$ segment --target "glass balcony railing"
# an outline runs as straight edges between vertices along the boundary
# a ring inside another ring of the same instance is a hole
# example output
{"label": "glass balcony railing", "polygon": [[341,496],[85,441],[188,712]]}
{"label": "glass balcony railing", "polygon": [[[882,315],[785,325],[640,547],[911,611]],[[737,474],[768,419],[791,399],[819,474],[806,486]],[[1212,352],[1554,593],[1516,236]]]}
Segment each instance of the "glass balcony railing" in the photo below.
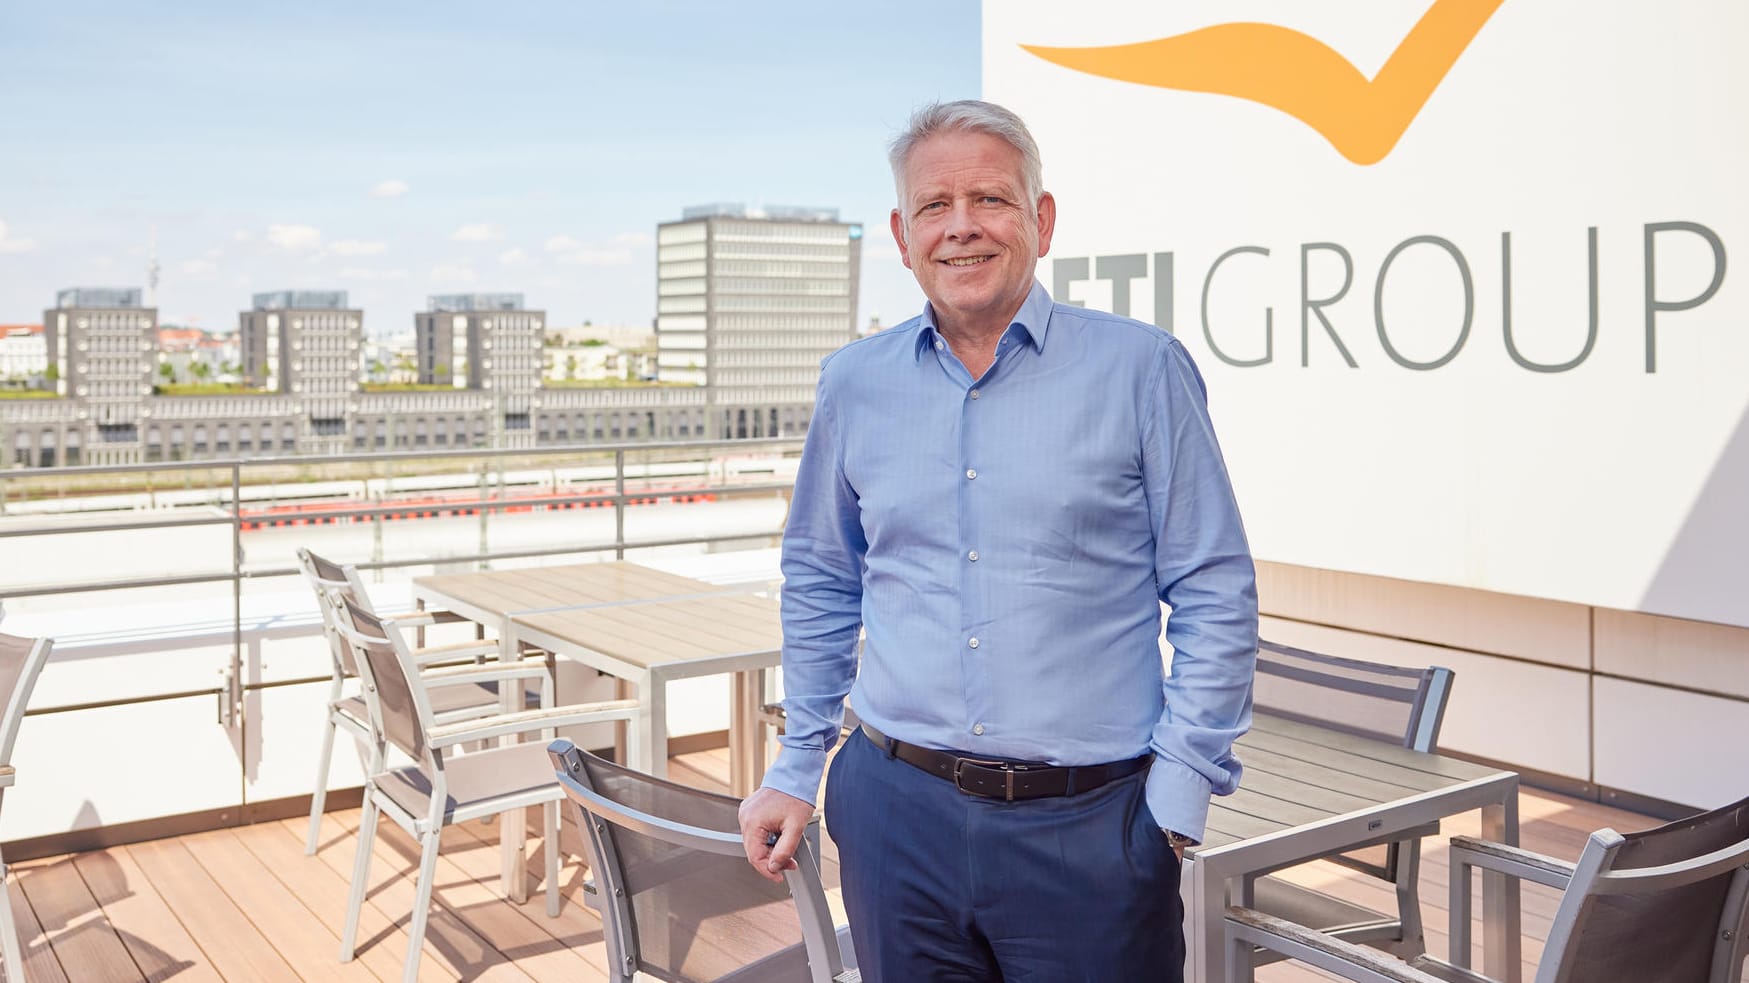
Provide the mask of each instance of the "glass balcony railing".
{"label": "glass balcony railing", "polygon": [[[508,450],[407,452],[10,471],[0,482],[0,632],[55,637],[56,649],[37,686],[13,758],[28,793],[8,796],[4,833],[9,861],[97,842],[102,828],[142,823],[171,832],[294,812],[313,786],[330,670],[314,597],[297,572],[295,553],[302,546],[360,568],[378,606],[389,613],[411,609],[410,578],[428,574],[620,559],[738,578],[775,577],[775,556],[801,442],[736,440]],[[101,786],[79,780],[96,756],[144,744],[156,761],[175,761],[175,772],[112,773]],[[671,727],[676,734],[721,729],[727,700],[701,691],[693,700],[677,694]],[[579,673],[559,681],[565,699],[601,699],[610,681]],[[359,784],[356,764],[337,754],[332,788]]]}

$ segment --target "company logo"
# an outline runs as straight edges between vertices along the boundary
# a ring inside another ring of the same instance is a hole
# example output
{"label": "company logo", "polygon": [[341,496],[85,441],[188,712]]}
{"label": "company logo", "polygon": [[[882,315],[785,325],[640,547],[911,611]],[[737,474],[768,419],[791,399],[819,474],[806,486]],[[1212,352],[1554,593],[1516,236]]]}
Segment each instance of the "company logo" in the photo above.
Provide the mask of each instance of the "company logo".
{"label": "company logo", "polygon": [[1450,69],[1503,0],[1436,0],[1371,81],[1332,48],[1305,34],[1276,25],[1257,23],[1223,24],[1147,42],[1111,46],[1072,48],[1021,45],[1030,53],[1066,68],[1106,78],[1165,88],[1235,96],[1276,108],[1315,129],[1342,155],[1357,164],[1371,165],[1388,155]]}

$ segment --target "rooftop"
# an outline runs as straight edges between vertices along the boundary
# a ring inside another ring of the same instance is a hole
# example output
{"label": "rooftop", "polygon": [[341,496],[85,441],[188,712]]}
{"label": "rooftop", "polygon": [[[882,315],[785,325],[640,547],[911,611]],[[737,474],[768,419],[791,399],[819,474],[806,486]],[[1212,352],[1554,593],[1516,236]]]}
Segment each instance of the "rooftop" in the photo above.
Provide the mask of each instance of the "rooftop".
{"label": "rooftop", "polygon": [[63,309],[85,308],[98,309],[137,309],[142,307],[142,289],[135,287],[74,287],[60,290],[57,294],[56,308]]}
{"label": "rooftop", "polygon": [[689,221],[714,217],[720,217],[777,221],[836,223],[840,221],[838,208],[807,206],[769,205],[750,207],[742,203],[731,203],[723,202],[690,206],[683,209],[682,220]]}
{"label": "rooftop", "polygon": [[348,292],[343,290],[326,291],[304,290],[283,290],[279,291],[257,293],[253,295],[253,309],[258,311],[281,310],[348,310]]}
{"label": "rooftop", "polygon": [[428,310],[435,312],[472,312],[500,310],[505,311],[519,311],[524,309],[524,295],[520,293],[475,293],[467,294],[429,295]]}

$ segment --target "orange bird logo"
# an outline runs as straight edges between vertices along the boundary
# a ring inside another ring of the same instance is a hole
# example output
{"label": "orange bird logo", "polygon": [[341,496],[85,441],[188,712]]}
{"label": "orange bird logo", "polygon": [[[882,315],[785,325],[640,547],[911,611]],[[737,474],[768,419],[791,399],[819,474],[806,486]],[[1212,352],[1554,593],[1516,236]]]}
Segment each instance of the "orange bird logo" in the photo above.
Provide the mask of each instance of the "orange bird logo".
{"label": "orange bird logo", "polygon": [[1270,106],[1295,117],[1322,135],[1340,154],[1359,165],[1375,164],[1391,151],[1440,82],[1503,0],[1436,0],[1371,81],[1340,54],[1316,39],[1285,27],[1261,23],[1229,23],[1146,42],[1112,46],[1071,48],[1021,45],[1026,51],[1055,64],[1096,76],[1171,89],[1229,95]]}

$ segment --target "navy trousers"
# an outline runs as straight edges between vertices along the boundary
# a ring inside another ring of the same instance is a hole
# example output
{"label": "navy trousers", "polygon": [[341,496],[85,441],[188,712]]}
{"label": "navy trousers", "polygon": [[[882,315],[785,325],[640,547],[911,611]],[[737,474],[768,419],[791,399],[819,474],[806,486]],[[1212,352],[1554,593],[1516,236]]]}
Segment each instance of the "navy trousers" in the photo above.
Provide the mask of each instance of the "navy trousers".
{"label": "navy trousers", "polygon": [[951,784],[888,755],[856,730],[831,764],[825,795],[825,820],[839,853],[843,895],[863,979],[872,983],[1181,983],[1184,954],[1178,861],[1143,797],[1146,770],[1083,795],[1011,803],[966,795]]}

